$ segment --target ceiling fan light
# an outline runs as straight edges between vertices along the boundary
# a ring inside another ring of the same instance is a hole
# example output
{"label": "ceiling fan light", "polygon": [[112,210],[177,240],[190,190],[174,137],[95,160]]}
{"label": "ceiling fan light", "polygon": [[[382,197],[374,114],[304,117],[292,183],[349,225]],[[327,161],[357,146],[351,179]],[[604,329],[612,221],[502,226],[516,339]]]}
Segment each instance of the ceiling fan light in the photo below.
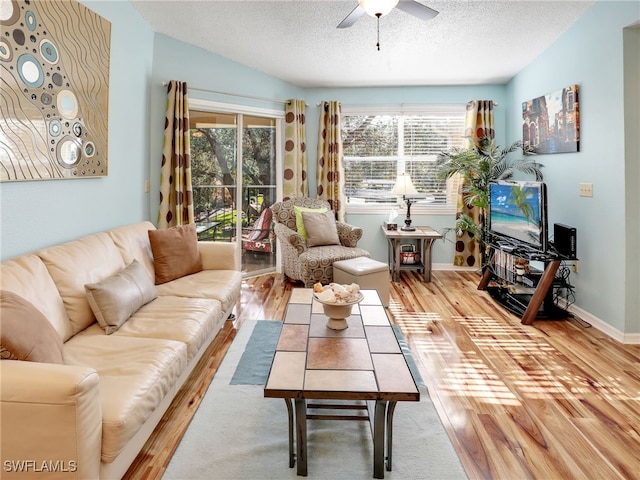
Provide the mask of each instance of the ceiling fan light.
{"label": "ceiling fan light", "polygon": [[369,15],[374,17],[379,16],[383,16],[387,14],[397,5],[399,0],[358,0],[360,7]]}

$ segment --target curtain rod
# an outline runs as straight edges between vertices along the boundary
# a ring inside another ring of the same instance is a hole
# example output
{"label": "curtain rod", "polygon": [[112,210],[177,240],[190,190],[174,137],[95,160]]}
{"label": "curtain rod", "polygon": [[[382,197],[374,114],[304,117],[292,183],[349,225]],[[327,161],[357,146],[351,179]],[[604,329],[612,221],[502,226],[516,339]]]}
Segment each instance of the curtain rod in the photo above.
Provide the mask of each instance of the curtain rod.
{"label": "curtain rod", "polygon": [[[250,99],[269,102],[275,103],[279,103],[285,105],[289,103],[289,100],[283,100],[271,99],[263,97],[245,95],[239,94],[235,94],[221,91],[191,87],[187,85],[187,89],[201,92],[217,94],[228,96]],[[162,86],[167,86],[169,82],[165,81],[162,81]]]}
{"label": "curtain rod", "polygon": [[[342,106],[347,107],[411,107],[431,106],[438,105],[450,105],[455,102],[448,103],[386,103],[341,103]],[[493,106],[498,107],[500,103],[494,102]],[[320,106],[323,102],[318,102],[315,106]]]}

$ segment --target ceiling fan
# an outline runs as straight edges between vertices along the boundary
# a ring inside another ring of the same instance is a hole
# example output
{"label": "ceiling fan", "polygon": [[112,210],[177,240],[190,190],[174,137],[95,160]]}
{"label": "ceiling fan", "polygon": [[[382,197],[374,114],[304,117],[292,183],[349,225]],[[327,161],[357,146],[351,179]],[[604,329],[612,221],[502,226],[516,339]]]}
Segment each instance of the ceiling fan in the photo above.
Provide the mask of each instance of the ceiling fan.
{"label": "ceiling fan", "polygon": [[426,21],[431,19],[438,15],[438,12],[414,0],[358,0],[358,5],[350,12],[348,16],[337,25],[337,28],[346,28],[350,27],[365,13],[378,18],[387,14],[395,7],[405,12],[422,20]]}
{"label": "ceiling fan", "polygon": [[377,46],[380,51],[379,36],[379,19],[390,12],[393,8],[397,8],[413,16],[425,21],[429,20],[438,15],[438,12],[414,0],[358,0],[358,4],[337,26],[337,28],[346,28],[350,27],[365,13],[377,18],[378,22],[378,41]]}

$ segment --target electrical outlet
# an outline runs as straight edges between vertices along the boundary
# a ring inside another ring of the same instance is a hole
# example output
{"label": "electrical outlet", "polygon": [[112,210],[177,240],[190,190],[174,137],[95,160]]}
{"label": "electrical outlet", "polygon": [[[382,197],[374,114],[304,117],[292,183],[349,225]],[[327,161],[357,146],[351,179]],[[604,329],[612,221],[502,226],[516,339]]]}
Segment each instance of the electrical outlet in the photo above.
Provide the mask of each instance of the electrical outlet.
{"label": "electrical outlet", "polygon": [[147,193],[150,191],[150,182],[147,178],[144,183],[144,192]]}
{"label": "electrical outlet", "polygon": [[593,197],[593,184],[591,183],[580,183],[579,186],[579,195],[582,197]]}
{"label": "electrical outlet", "polygon": [[573,272],[578,273],[579,269],[579,262],[578,260],[574,260],[572,266]]}

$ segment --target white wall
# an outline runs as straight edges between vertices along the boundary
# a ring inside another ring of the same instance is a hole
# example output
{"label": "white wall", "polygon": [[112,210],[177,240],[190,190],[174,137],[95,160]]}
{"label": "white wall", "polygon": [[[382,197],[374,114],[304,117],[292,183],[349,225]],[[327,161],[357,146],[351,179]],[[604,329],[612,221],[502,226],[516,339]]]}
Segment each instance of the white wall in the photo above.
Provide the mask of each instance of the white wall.
{"label": "white wall", "polygon": [[149,195],[144,193],[144,179],[148,177],[149,99],[149,81],[152,63],[153,32],[128,2],[82,1],[92,10],[111,22],[111,56],[109,90],[109,175],[103,178],[0,183],[0,255],[5,259],[87,234],[146,219],[149,206]]}
{"label": "white wall", "polygon": [[[540,155],[538,160],[545,165],[544,174],[549,194],[549,223],[564,223],[577,228],[578,242],[579,272],[572,275],[572,282],[576,285],[577,306],[609,324],[620,332],[639,333],[638,311],[628,311],[625,306],[633,292],[625,293],[625,278],[636,283],[630,287],[638,292],[637,278],[626,276],[628,268],[638,270],[638,265],[627,262],[625,245],[628,228],[638,229],[637,204],[627,206],[625,194],[625,117],[623,28],[639,20],[640,12],[637,2],[596,2],[566,33],[508,84],[508,104],[507,133],[510,140],[521,137],[521,103],[572,84],[580,85],[580,153]],[[578,196],[578,183],[593,183],[594,197],[588,198]],[[634,216],[625,214],[631,208]],[[638,160],[636,144],[636,166]]]}

